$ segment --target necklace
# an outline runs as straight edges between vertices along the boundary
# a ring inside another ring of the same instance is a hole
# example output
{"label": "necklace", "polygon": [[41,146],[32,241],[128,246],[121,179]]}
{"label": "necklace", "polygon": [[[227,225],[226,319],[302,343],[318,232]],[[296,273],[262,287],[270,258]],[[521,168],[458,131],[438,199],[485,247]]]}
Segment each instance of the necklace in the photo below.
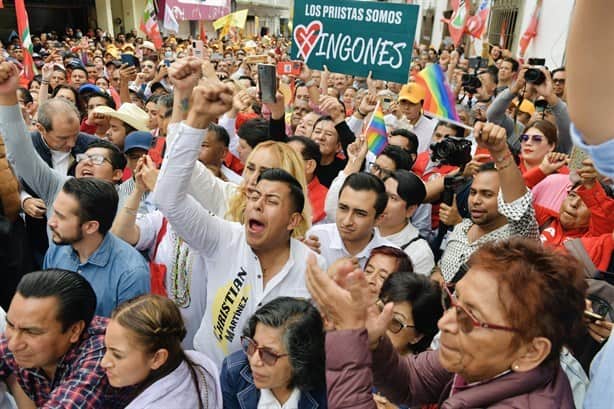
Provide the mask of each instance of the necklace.
{"label": "necklace", "polygon": [[171,273],[171,294],[172,298],[177,305],[182,308],[188,308],[191,302],[190,290],[193,261],[194,256],[190,253],[190,249],[188,245],[183,246],[184,241],[173,232],[173,238],[175,242],[173,265]]}

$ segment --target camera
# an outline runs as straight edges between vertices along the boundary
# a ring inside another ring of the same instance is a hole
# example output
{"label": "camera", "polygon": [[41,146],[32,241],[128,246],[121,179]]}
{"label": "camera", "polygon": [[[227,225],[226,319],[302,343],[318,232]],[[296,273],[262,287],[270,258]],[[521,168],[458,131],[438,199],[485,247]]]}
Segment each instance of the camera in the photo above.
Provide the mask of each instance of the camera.
{"label": "camera", "polygon": [[476,93],[478,88],[479,88],[483,85],[482,84],[479,78],[474,74],[463,74],[461,81],[463,88],[466,92],[470,94],[474,94]]}
{"label": "camera", "polygon": [[471,161],[471,149],[472,145],[470,141],[464,138],[452,137],[450,136],[437,143],[430,145],[431,153],[431,160],[434,162],[438,162],[442,164],[446,164],[463,168],[467,163]]}
{"label": "camera", "polygon": [[544,73],[540,70],[536,68],[528,68],[525,73],[524,77],[527,82],[535,85],[539,85],[543,83],[546,79]]}

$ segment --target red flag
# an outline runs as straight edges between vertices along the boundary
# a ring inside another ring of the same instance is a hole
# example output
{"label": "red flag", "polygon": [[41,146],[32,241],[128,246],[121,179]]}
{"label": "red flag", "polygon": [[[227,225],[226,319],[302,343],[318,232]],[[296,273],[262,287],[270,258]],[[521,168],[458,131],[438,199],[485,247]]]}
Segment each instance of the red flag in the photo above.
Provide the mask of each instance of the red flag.
{"label": "red flag", "polygon": [[34,77],[33,58],[32,60],[33,46],[31,40],[27,12],[25,6],[24,0],[15,0],[15,7],[19,34],[21,45],[22,43],[24,58],[23,65],[23,69],[20,75],[21,75],[23,81],[30,81]]}
{"label": "red flag", "polygon": [[441,19],[444,23],[448,24],[448,28],[453,41],[456,46],[460,43],[464,32],[467,18],[467,10],[465,0],[452,0],[453,13],[450,19]]}
{"label": "red flag", "polygon": [[205,41],[207,41],[207,37],[204,25],[204,21],[200,19],[199,24],[199,30],[200,40]]}
{"label": "red flag", "polygon": [[467,19],[466,30],[467,33],[476,38],[481,38],[483,35],[486,28],[486,24],[490,10],[489,9],[489,0],[482,0],[479,7],[476,11],[474,16],[472,16]]}
{"label": "red flag", "polygon": [[504,20],[502,23],[500,30],[500,35],[499,44],[500,48],[505,49],[506,47],[506,41],[507,37],[506,30],[507,32],[508,21]]}
{"label": "red flag", "polygon": [[541,7],[541,0],[538,0],[535,6],[535,8],[528,26],[521,38],[519,42],[519,55],[523,57],[529,44],[532,40],[537,34],[537,29]]}

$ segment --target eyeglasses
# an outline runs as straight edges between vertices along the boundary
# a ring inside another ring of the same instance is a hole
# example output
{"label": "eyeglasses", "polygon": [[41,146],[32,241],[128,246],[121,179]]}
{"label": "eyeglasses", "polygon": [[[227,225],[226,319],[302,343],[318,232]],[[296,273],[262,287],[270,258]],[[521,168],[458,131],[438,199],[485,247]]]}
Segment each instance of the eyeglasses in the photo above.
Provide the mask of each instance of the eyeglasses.
{"label": "eyeglasses", "polygon": [[262,347],[257,344],[254,340],[248,337],[242,336],[241,339],[241,344],[244,351],[248,356],[253,356],[257,351],[262,362],[268,366],[272,366],[276,364],[277,360],[283,357],[288,356],[288,354],[278,354],[266,347]]}
{"label": "eyeglasses", "polygon": [[456,319],[460,329],[464,333],[470,333],[475,328],[482,328],[496,330],[501,330],[513,332],[518,332],[518,329],[510,327],[487,323],[481,321],[476,318],[463,306],[459,302],[451,292],[447,285],[444,284],[442,294],[442,305],[445,311],[451,308],[455,308],[456,312]]}
{"label": "eyeglasses", "polygon": [[111,164],[113,163],[103,155],[101,154],[88,154],[82,153],[76,155],[76,162],[79,163],[79,162],[87,160],[91,161],[94,165],[102,165],[105,161]]}
{"label": "eyeglasses", "polygon": [[551,81],[555,84],[565,84],[566,79],[554,79]]}
{"label": "eyeglasses", "polygon": [[522,142],[526,142],[530,140],[530,138],[533,142],[537,143],[541,143],[544,139],[544,136],[537,134],[532,135],[526,134],[522,134],[520,137],[520,141]]}
{"label": "eyeglasses", "polygon": [[382,177],[382,179],[384,179],[391,176],[392,175],[392,171],[385,169],[376,163],[374,162],[370,164],[370,168],[372,173],[379,173]]}
{"label": "eyeglasses", "polygon": [[[403,329],[408,328],[415,328],[415,325],[411,324],[407,324],[394,317],[393,317],[388,327],[388,330],[395,334],[396,334],[402,331]],[[385,306],[384,302],[380,299],[378,299],[375,305],[379,308],[380,312],[383,311],[383,310]]]}

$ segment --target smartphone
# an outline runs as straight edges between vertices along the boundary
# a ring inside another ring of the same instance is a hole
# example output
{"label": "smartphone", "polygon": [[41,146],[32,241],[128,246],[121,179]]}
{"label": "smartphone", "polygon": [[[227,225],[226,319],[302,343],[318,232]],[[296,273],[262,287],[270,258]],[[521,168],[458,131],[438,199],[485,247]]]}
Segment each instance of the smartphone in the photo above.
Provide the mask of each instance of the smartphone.
{"label": "smartphone", "polygon": [[167,68],[168,67],[171,65],[171,60],[167,59],[164,60],[164,64]]}
{"label": "smartphone", "polygon": [[202,59],[204,55],[204,42],[201,40],[193,40],[192,43],[192,48],[193,56]]}
{"label": "smartphone", "polygon": [[545,66],[546,59],[544,58],[529,58],[528,61],[528,65],[533,66]]}
{"label": "smartphone", "polygon": [[130,54],[121,54],[121,62],[122,64],[126,64],[129,66],[137,66],[138,62],[137,58],[134,55]]}
{"label": "smartphone", "polygon": [[534,105],[537,113],[543,113],[546,109],[548,106],[548,102],[544,99],[540,100],[536,100]]}
{"label": "smartphone", "polygon": [[584,313],[584,317],[591,321],[592,322],[601,321],[605,320],[605,317],[601,316],[598,314],[594,313],[594,312],[589,310],[585,310]]}
{"label": "smartphone", "polygon": [[389,109],[391,104],[393,101],[393,99],[389,97],[383,97],[381,101],[381,105],[383,110],[387,110]]}
{"label": "smartphone", "polygon": [[210,61],[213,62],[218,62],[222,60],[222,54],[218,53],[212,53],[210,57]]}
{"label": "smartphone", "polygon": [[284,75],[289,75],[297,77],[301,74],[302,68],[302,61],[283,61],[278,63],[277,64],[277,74],[281,76]]}
{"label": "smartphone", "polygon": [[583,167],[582,162],[590,157],[587,152],[577,146],[573,146],[572,150],[570,154],[568,168],[573,170],[577,170]]}
{"label": "smartphone", "polygon": [[269,64],[258,64],[258,82],[260,97],[261,101],[265,103],[274,103],[276,100],[276,93],[277,89],[276,78],[276,66]]}

